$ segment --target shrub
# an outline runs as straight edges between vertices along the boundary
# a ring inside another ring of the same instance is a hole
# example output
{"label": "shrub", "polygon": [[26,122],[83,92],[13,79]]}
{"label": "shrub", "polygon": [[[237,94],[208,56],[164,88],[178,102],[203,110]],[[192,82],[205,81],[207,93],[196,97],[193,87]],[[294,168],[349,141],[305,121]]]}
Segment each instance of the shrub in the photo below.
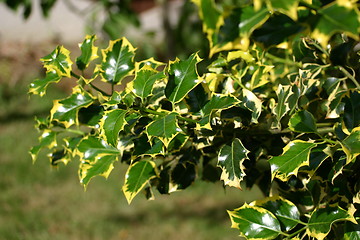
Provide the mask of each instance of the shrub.
{"label": "shrub", "polygon": [[38,145],[30,150],[34,161],[41,149],[49,148],[51,165],[66,163],[75,158],[79,160],[79,181],[86,187],[94,176],[108,177],[117,160],[129,165],[122,189],[129,204],[141,190],[151,199],[155,190],[163,194],[188,188],[195,180],[223,181],[224,185],[241,189],[257,185],[264,194],[263,198],[229,211],[232,227],[239,229],[241,235],[249,239],[358,239],[360,235],[358,223],[359,217],[360,124],[359,59],[359,9],[354,1],[288,0],[224,1],[220,4],[210,0],[194,0],[203,23],[203,30],[209,40],[210,54],[203,61],[197,52],[184,59],[177,59],[165,63],[150,59],[135,62],[136,49],[124,38],[113,41],[99,55],[94,36],[87,36],[80,45],[81,55],[75,59],[75,68],[68,50],[61,46],[41,59],[47,71],[46,77],[32,82],[28,91],[32,94],[45,95],[48,84],[72,77],[78,83],[69,97],[55,101],[48,118],[36,119],[36,126],[41,132]]}

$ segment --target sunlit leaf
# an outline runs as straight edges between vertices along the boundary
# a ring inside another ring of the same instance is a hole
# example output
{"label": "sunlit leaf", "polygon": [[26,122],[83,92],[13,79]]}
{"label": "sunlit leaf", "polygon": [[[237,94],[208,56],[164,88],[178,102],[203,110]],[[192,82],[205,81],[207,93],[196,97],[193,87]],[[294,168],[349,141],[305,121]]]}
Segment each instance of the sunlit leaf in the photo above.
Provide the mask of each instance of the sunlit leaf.
{"label": "sunlit leaf", "polygon": [[100,68],[101,73],[100,73],[103,80],[110,83],[115,84],[119,83],[125,77],[132,73],[135,67],[134,59],[135,51],[134,47],[130,44],[126,38],[122,38],[114,41],[110,41],[108,48],[102,51],[102,55],[103,59]]}
{"label": "sunlit leaf", "polygon": [[183,61],[177,59],[169,64],[169,71],[168,69],[169,76],[168,82],[166,86],[165,93],[166,97],[172,102],[175,103],[179,102],[193,89],[202,82],[202,78],[198,75],[196,66],[201,60],[197,53],[193,53],[187,60]]}
{"label": "sunlit leaf", "polygon": [[203,32],[207,34],[207,37],[211,46],[212,46],[217,43],[215,39],[214,40],[215,35],[218,31],[224,20],[223,17],[220,12],[216,7],[214,0],[192,0],[198,7],[199,11],[199,15],[202,20],[203,24]]}
{"label": "sunlit leaf", "polygon": [[284,151],[282,155],[273,157],[269,160],[271,167],[272,177],[275,178],[275,177],[283,181],[287,181],[291,175],[296,175],[300,167],[304,166],[309,165],[309,157],[311,149],[317,145],[315,143],[298,140],[294,140],[287,145],[283,150]]}
{"label": "sunlit leaf", "polygon": [[88,92],[84,91],[79,88],[74,88],[72,95],[67,98],[60,100],[55,100],[53,106],[51,110],[51,121],[56,121],[62,124],[67,128],[74,124],[78,124],[78,112],[80,108],[89,106],[93,102],[93,98]]}
{"label": "sunlit leaf", "polygon": [[79,56],[76,60],[77,67],[81,70],[83,70],[88,67],[89,63],[95,59],[99,57],[97,53],[99,48],[94,46],[94,41],[96,40],[96,36],[94,35],[91,36],[87,35],[84,40],[79,46],[81,50],[81,56]]}
{"label": "sunlit leaf", "polygon": [[327,235],[330,232],[332,224],[338,221],[349,221],[357,224],[356,220],[354,219],[352,210],[347,211],[342,208],[338,207],[327,207],[321,208],[316,210],[312,213],[308,223],[307,233],[311,236],[319,240],[323,240]]}
{"label": "sunlit leaf", "polygon": [[47,70],[49,72],[55,71],[56,72],[58,76],[71,77],[71,73],[72,67],[71,67],[73,63],[70,58],[70,51],[65,48],[62,46],[58,46],[52,53],[40,59],[42,61],[44,66]]}
{"label": "sunlit leaf", "polygon": [[297,20],[297,16],[298,0],[267,0],[268,3],[270,3],[271,9],[274,11],[278,11],[285,14],[293,19],[293,20]]}
{"label": "sunlit leaf", "polygon": [[147,65],[145,65],[145,66],[138,71],[137,71],[135,75],[135,79],[133,81],[133,90],[132,90],[134,94],[143,99],[151,95],[153,90],[153,86],[155,82],[155,81],[164,79],[166,76],[164,72],[159,72],[155,70],[151,67]]}
{"label": "sunlit leaf", "polygon": [[249,152],[243,145],[239,139],[235,139],[230,145],[226,145],[221,148],[218,157],[218,162],[217,164],[222,170],[221,180],[223,180],[225,185],[232,186],[241,189],[240,183],[245,175],[243,163],[247,158],[247,155]]}
{"label": "sunlit leaf", "polygon": [[178,114],[173,112],[150,123],[146,128],[146,132],[150,139],[153,137],[157,137],[158,138],[164,143],[165,147],[167,147],[169,143],[181,130],[178,125],[176,116]]}
{"label": "sunlit leaf", "polygon": [[274,214],[279,221],[283,230],[288,231],[295,227],[299,222],[300,220],[300,213],[296,205],[289,201],[279,196],[272,196],[274,197],[269,197],[263,200],[259,200],[252,203],[251,205],[262,207]]}
{"label": "sunlit leaf", "polygon": [[[356,39],[358,39],[358,31],[360,27],[359,14],[357,7],[353,5],[350,1],[335,1],[318,10],[320,17],[315,26],[312,36],[318,41],[325,47],[327,43],[331,36],[335,33],[342,33],[344,32]],[[346,18],[343,17],[346,16]]]}
{"label": "sunlit leaf", "polygon": [[274,215],[269,211],[264,208],[255,206],[251,206],[246,203],[241,207],[232,211],[228,211],[232,223],[231,227],[240,230],[240,235],[248,239],[256,240],[256,239],[260,240],[267,239],[273,239],[277,237],[281,232],[281,227],[280,223]]}
{"label": "sunlit leaf", "polygon": [[129,166],[125,176],[125,182],[123,187],[122,188],[124,194],[129,204],[130,204],[133,199],[145,186],[149,181],[157,176],[156,171],[156,167],[154,162],[150,160],[141,160]]}
{"label": "sunlit leaf", "polygon": [[277,91],[276,89],[277,98],[277,102],[275,106],[272,110],[273,114],[275,115],[278,122],[280,122],[280,121],[290,109],[289,105],[288,100],[291,94],[291,86],[284,86],[280,84],[279,85]]}
{"label": "sunlit leaf", "polygon": [[116,146],[118,141],[118,136],[120,131],[123,130],[124,126],[127,122],[126,123],[125,117],[128,112],[127,110],[117,109],[116,109],[104,112],[104,114],[100,125],[103,130],[103,134],[104,138],[107,142],[109,144],[113,146]]}
{"label": "sunlit leaf", "polygon": [[108,178],[108,177],[113,169],[114,168],[113,163],[118,160],[118,154],[114,153],[116,154],[107,155],[103,155],[99,154],[94,160],[90,161],[85,161],[80,164],[79,171],[80,182],[86,187],[86,186],[94,176],[102,176],[106,178]]}
{"label": "sunlit leaf", "polygon": [[49,84],[52,83],[56,83],[60,81],[62,77],[63,76],[58,75],[56,71],[55,70],[51,70],[46,73],[46,77],[43,79],[37,79],[30,83],[29,89],[29,93],[32,94],[43,96],[46,94],[46,90]]}
{"label": "sunlit leaf", "polygon": [[83,138],[83,139],[79,144],[77,147],[78,154],[81,158],[81,159],[85,161],[89,160],[90,161],[94,161],[100,157],[106,155],[118,155],[122,152],[116,148],[107,144],[104,140],[91,136],[90,136]]}

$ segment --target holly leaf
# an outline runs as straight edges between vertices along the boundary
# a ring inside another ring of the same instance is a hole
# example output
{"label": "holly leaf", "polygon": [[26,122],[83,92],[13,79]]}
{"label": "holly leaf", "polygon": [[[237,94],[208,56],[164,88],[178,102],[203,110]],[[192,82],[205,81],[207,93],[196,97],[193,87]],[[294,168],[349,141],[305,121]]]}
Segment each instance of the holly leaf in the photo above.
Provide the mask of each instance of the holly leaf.
{"label": "holly leaf", "polygon": [[35,162],[41,149],[46,148],[52,149],[53,148],[57,146],[57,142],[56,139],[57,133],[53,131],[46,129],[45,129],[42,134],[39,138],[39,144],[31,148],[30,152],[29,152],[32,158],[34,164],[34,162]]}
{"label": "holly leaf", "polygon": [[80,157],[81,161],[95,161],[100,158],[99,157],[107,155],[117,155],[121,154],[120,150],[114,147],[107,144],[104,140],[97,138],[93,136],[88,136],[84,138],[83,138],[77,147],[77,153]]}
{"label": "holly leaf", "polygon": [[307,234],[310,236],[315,238],[319,240],[323,240],[327,235],[330,232],[332,224],[339,221],[349,221],[358,224],[353,216],[352,208],[348,211],[347,211],[338,206],[336,207],[331,207],[321,208],[314,211],[312,213],[308,223]]}
{"label": "holly leaf", "polygon": [[141,160],[129,166],[125,176],[125,182],[123,187],[122,188],[124,194],[129,204],[130,204],[133,199],[145,186],[149,181],[157,176],[156,171],[156,166],[154,162],[150,160]]}
{"label": "holly leaf", "polygon": [[210,49],[216,42],[215,35],[218,31],[222,24],[223,24],[224,20],[221,13],[220,12],[216,7],[214,0],[192,0],[198,7],[199,11],[198,12],[203,24],[203,32],[206,33],[210,44]]}
{"label": "holly leaf", "polygon": [[96,40],[96,36],[95,35],[89,36],[91,35],[87,35],[85,38],[85,39],[80,45],[79,43],[79,47],[81,50],[81,54],[76,60],[76,64],[79,70],[83,70],[87,68],[90,62],[94,60],[99,57],[97,53],[99,48],[94,46],[94,41]]}
{"label": "holly leaf", "polygon": [[280,223],[276,217],[269,211],[264,208],[255,206],[251,206],[246,203],[241,207],[232,211],[228,211],[232,223],[231,227],[240,230],[240,235],[248,239],[254,240],[273,239],[277,237],[281,232],[281,227]]}
{"label": "holly leaf", "polygon": [[303,111],[299,111],[293,115],[290,119],[289,124],[289,129],[296,132],[309,133],[313,133],[317,132],[317,129],[315,120],[312,114],[306,110],[301,110]]}
{"label": "holly leaf", "polygon": [[296,205],[289,201],[279,196],[272,196],[274,197],[269,197],[263,200],[256,201],[250,204],[250,205],[255,206],[262,207],[274,214],[279,221],[282,229],[284,231],[288,231],[295,227],[300,221],[300,213]]}
{"label": "holly leaf", "polygon": [[110,41],[108,48],[102,50],[102,54],[103,60],[99,68],[101,77],[105,82],[109,82],[113,84],[119,83],[125,77],[131,74],[135,67],[134,59],[135,53],[135,48],[130,44],[126,38],[122,38],[114,41]]}
{"label": "holly leaf", "polygon": [[287,181],[291,175],[296,175],[300,167],[309,165],[309,156],[312,148],[318,145],[315,143],[307,142],[299,140],[291,141],[287,146],[284,147],[282,155],[273,157],[269,159],[270,167],[271,165],[272,178],[277,178],[283,181]]}
{"label": "holly leaf", "polygon": [[161,140],[164,144],[166,148],[170,142],[181,130],[178,125],[177,122],[177,118],[176,120],[177,113],[173,112],[152,122],[146,127],[146,133],[150,139],[154,137],[159,138],[157,139]]}
{"label": "holly leaf", "polygon": [[51,121],[56,121],[62,124],[67,128],[74,124],[78,125],[78,112],[80,108],[90,106],[94,100],[90,94],[78,87],[73,89],[72,95],[62,100],[55,100],[52,108],[50,117]]}
{"label": "holly leaf", "polygon": [[360,112],[360,93],[356,91],[352,92],[350,92],[349,96],[344,97],[341,101],[345,104],[344,107],[343,120],[345,125],[349,132],[351,132],[354,128],[359,126],[360,124],[360,117],[358,113]]}
{"label": "holly leaf", "polygon": [[242,92],[241,105],[252,112],[252,117],[251,122],[254,123],[258,123],[258,119],[260,116],[262,109],[262,103],[260,99],[252,92],[246,89],[243,89]]}
{"label": "holly leaf", "polygon": [[[349,1],[335,1],[329,4],[318,10],[320,17],[318,21],[312,34],[312,37],[319,41],[321,45],[325,48],[329,39],[330,39],[333,34],[338,33],[345,33],[355,39],[358,39],[358,30],[360,27],[359,17],[359,13],[357,10],[356,4]],[[343,17],[346,16],[346,18]]]}
{"label": "holly leaf", "polygon": [[113,169],[114,168],[113,163],[118,160],[118,153],[114,153],[116,154],[108,155],[103,155],[99,154],[95,159],[96,160],[88,161],[84,161],[80,164],[79,171],[80,182],[86,187],[92,178],[96,176],[102,176],[106,178],[108,178],[108,177]]}
{"label": "holly leaf", "polygon": [[201,60],[197,53],[193,53],[187,60],[183,61],[177,59],[174,61],[170,62],[168,72],[169,73],[168,82],[165,89],[165,94],[168,99],[173,103],[179,102],[193,89],[203,81],[197,72],[196,66]]}
{"label": "holly leaf", "polygon": [[342,148],[346,154],[347,155],[347,159],[346,164],[350,163],[354,158],[360,154],[360,127],[358,127],[353,129],[349,136],[347,136],[344,140],[340,142],[342,146]]}
{"label": "holly leaf", "polygon": [[152,94],[153,86],[156,80],[161,80],[165,78],[166,76],[164,72],[159,72],[148,65],[143,66],[140,70],[136,72],[135,77],[133,81],[133,89],[132,91],[134,94],[142,99],[146,98]]}
{"label": "holly leaf", "polygon": [[44,79],[37,79],[33,81],[30,85],[28,93],[31,94],[33,94],[43,96],[46,94],[46,90],[49,84],[52,83],[56,83],[60,81],[62,77],[63,76],[59,76],[55,70],[50,70],[52,71],[47,71],[46,76]]}
{"label": "holly leaf", "polygon": [[247,154],[250,152],[245,148],[240,140],[236,138],[230,145],[226,145],[221,148],[218,157],[218,161],[217,165],[222,169],[221,180],[223,180],[225,185],[232,186],[241,189],[240,183],[245,175],[243,163],[246,158],[247,160]]}
{"label": "holly leaf", "polygon": [[104,112],[103,118],[100,122],[100,128],[103,130],[102,135],[108,144],[109,144],[116,147],[118,142],[119,132],[124,129],[124,127],[127,122],[125,119],[125,117],[128,112],[127,110],[119,109],[116,109]]}
{"label": "holly leaf", "polygon": [[70,51],[65,48],[62,46],[58,46],[53,52],[46,56],[40,59],[43,64],[43,65],[47,70],[47,72],[51,72],[54,71],[56,72],[58,76],[71,77],[71,72],[73,63],[70,58]]}
{"label": "holly leaf", "polygon": [[299,0],[269,0],[266,2],[269,2],[272,11],[278,11],[290,17],[295,21],[297,20],[298,1]]}
{"label": "holly leaf", "polygon": [[292,93],[291,88],[291,86],[284,86],[280,84],[279,85],[277,91],[276,89],[277,98],[277,102],[273,108],[272,109],[272,113],[275,115],[278,122],[279,123],[280,121],[290,109],[288,100]]}

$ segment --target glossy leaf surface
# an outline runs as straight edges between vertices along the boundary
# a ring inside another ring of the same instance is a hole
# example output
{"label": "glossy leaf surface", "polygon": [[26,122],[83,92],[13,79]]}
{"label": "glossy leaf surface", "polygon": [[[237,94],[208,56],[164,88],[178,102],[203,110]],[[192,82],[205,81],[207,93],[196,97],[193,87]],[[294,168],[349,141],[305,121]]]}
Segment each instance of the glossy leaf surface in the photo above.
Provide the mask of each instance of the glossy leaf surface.
{"label": "glossy leaf surface", "polygon": [[240,208],[236,209],[232,211],[228,211],[232,224],[232,228],[240,229],[240,235],[245,237],[248,239],[273,239],[277,237],[281,233],[281,229],[280,224],[276,217],[269,211],[264,208],[253,206],[247,205],[246,203]]}
{"label": "glossy leaf surface", "polygon": [[245,148],[239,139],[235,139],[230,145],[226,145],[221,148],[218,157],[218,162],[217,164],[222,170],[221,180],[223,180],[225,185],[227,185],[241,189],[240,183],[245,175],[243,163],[244,160],[247,159],[247,155],[249,151]]}
{"label": "glossy leaf surface", "polygon": [[135,67],[134,59],[135,51],[134,47],[124,38],[114,41],[110,41],[108,49],[102,50],[102,54],[103,60],[100,67],[101,73],[103,80],[110,83],[115,84],[119,83],[123,78],[132,73]]}
{"label": "glossy leaf surface", "polygon": [[300,220],[300,213],[296,206],[296,205],[289,201],[278,196],[273,196],[275,197],[270,197],[263,200],[255,201],[253,205],[265,208],[276,216],[280,223],[283,231],[288,231],[295,227],[299,222]]}
{"label": "glossy leaf surface", "polygon": [[304,166],[309,165],[309,157],[311,149],[317,145],[314,143],[297,140],[290,142],[284,149],[284,153],[280,156],[272,157],[269,161],[271,167],[272,177],[275,177],[283,181],[287,181],[291,175],[296,175],[300,167]]}
{"label": "glossy leaf surface", "polygon": [[151,179],[156,177],[155,163],[153,161],[147,160],[142,160],[140,161],[135,163],[129,166],[129,167],[125,176],[125,181],[124,185],[122,189],[127,200],[129,204],[130,204],[133,199],[145,186],[148,182]]}
{"label": "glossy leaf surface", "polygon": [[56,100],[52,109],[51,110],[51,120],[54,120],[62,124],[66,127],[69,127],[74,124],[78,124],[78,112],[80,108],[89,106],[93,101],[93,99],[91,95],[84,91],[82,91],[79,87],[78,89],[74,89],[74,91],[72,95],[65,99],[61,100]]}
{"label": "glossy leaf surface", "polygon": [[46,94],[46,90],[49,84],[52,83],[56,83],[60,81],[62,77],[58,75],[56,71],[54,70],[50,71],[49,70],[46,74],[46,77],[43,79],[37,79],[30,84],[29,89],[29,93],[32,94],[43,96]]}
{"label": "glossy leaf surface", "polygon": [[133,93],[139,97],[143,99],[151,95],[153,90],[153,86],[156,80],[160,81],[163,80],[166,76],[163,72],[159,72],[155,70],[147,65],[146,66],[142,68],[136,73],[135,78],[133,81]]}
{"label": "glossy leaf surface", "polygon": [[50,54],[40,59],[42,61],[44,66],[47,70],[49,72],[55,71],[56,72],[58,76],[71,77],[71,72],[73,63],[70,58],[70,51],[63,47],[64,46],[59,46]]}
{"label": "glossy leaf surface", "polygon": [[169,72],[168,81],[165,91],[166,96],[172,103],[176,103],[180,101],[193,89],[202,82],[202,80],[197,72],[196,66],[201,60],[197,53],[190,56],[187,60],[183,61],[178,59],[172,62],[170,62],[169,67],[168,74]]}
{"label": "glossy leaf surface", "polygon": [[124,126],[127,122],[126,123],[125,117],[128,112],[128,111],[120,109],[113,109],[115,110],[106,111],[101,122],[101,127],[103,128],[103,132],[105,139],[106,140],[108,144],[115,146],[117,145],[118,141],[119,132],[123,130]]}
{"label": "glossy leaf surface", "polygon": [[149,124],[146,129],[146,132],[149,137],[149,138],[156,137],[160,139],[164,144],[166,146],[168,146],[169,142],[181,131],[177,123],[176,113],[170,113],[170,114],[164,117],[162,117]]}
{"label": "glossy leaf surface", "polygon": [[94,41],[96,40],[96,36],[95,35],[91,36],[87,35],[84,40],[79,46],[81,50],[81,54],[76,60],[77,67],[81,70],[83,70],[86,68],[87,68],[91,61],[92,61],[99,57],[97,53],[99,48],[94,46]]}
{"label": "glossy leaf surface", "polygon": [[352,213],[350,213],[343,209],[339,207],[328,207],[324,208],[318,209],[317,210],[313,212],[310,218],[308,223],[308,227],[307,231],[310,236],[315,237],[315,238],[320,240],[324,239],[329,232],[331,228],[332,224],[333,224],[338,221],[350,221],[356,223],[356,221],[352,215]]}

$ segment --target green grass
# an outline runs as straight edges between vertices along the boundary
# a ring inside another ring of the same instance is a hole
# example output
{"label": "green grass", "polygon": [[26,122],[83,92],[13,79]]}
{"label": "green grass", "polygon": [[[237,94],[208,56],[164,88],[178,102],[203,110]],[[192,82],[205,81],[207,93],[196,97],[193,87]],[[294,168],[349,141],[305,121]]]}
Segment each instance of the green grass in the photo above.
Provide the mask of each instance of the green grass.
{"label": "green grass", "polygon": [[[221,183],[216,184],[197,182],[187,190],[169,195],[156,195],[156,201],[147,201],[144,196],[137,196],[131,205],[128,205],[121,191],[126,166],[118,163],[107,181],[100,177],[93,179],[85,192],[79,181],[77,175],[77,162],[70,162],[66,167],[62,165],[58,169],[51,168],[45,154],[33,165],[28,151],[32,145],[36,144],[38,135],[33,126],[33,118],[10,121],[2,124],[0,130],[0,239],[71,240],[81,239],[140,240],[144,239],[171,240],[189,239],[194,240],[239,239],[237,230],[230,229],[230,221],[225,209],[233,209],[241,206],[244,201],[250,201],[260,194],[232,189],[223,189]],[[23,102],[26,97],[25,91],[21,98],[11,103],[17,107],[16,111],[23,111],[38,112],[50,108],[51,100],[35,98],[29,102]],[[62,96],[59,92],[54,91],[51,95]]]}

